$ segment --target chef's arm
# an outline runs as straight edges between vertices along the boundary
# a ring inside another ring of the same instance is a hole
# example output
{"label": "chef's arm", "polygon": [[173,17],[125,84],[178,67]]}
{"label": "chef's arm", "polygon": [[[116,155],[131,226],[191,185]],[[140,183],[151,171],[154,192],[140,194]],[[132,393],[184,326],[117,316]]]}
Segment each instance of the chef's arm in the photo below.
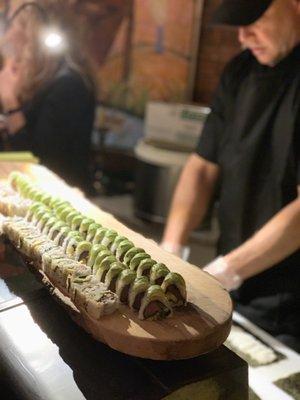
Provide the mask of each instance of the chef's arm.
{"label": "chef's arm", "polygon": [[215,276],[229,290],[235,288],[235,284],[239,285],[242,281],[270,268],[300,248],[300,197],[289,204],[278,213],[253,236],[243,244],[223,257],[217,259],[204,269]]}
{"label": "chef's arm", "polygon": [[215,164],[208,161],[196,154],[192,154],[189,158],[182,172],[175,190],[162,242],[162,247],[178,253],[175,248],[186,244],[190,232],[200,224],[207,210],[214,193],[219,174],[219,167]]}

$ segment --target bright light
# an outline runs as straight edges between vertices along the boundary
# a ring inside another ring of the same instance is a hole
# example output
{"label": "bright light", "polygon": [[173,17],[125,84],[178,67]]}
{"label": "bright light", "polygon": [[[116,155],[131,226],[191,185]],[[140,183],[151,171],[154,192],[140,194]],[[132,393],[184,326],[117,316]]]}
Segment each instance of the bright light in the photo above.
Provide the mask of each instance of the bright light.
{"label": "bright light", "polygon": [[56,48],[61,47],[63,41],[61,35],[57,33],[53,32],[49,33],[48,33],[44,41],[46,46],[52,49]]}

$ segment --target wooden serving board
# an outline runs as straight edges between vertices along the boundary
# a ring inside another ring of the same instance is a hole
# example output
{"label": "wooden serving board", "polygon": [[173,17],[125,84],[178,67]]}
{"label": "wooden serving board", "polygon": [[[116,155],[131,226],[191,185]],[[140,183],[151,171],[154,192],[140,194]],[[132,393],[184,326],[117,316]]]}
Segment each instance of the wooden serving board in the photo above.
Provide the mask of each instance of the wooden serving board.
{"label": "wooden serving board", "polygon": [[[174,312],[173,317],[160,321],[142,321],[138,319],[137,313],[132,312],[126,305],[121,305],[119,311],[104,317],[99,321],[94,320],[83,310],[76,316],[77,322],[81,325],[97,339],[117,350],[131,355],[146,358],[161,360],[182,359],[194,357],[216,349],[225,341],[230,332],[232,315],[232,303],[229,295],[216,279],[205,273],[199,268],[181,260],[177,257],[162,250],[156,243],[129,229],[109,214],[104,212],[84,198],[78,190],[71,188],[45,167],[35,165],[12,163],[0,163],[0,178],[6,179],[10,171],[18,169],[28,174],[44,190],[70,201],[75,208],[105,226],[110,228],[127,237],[138,247],[142,247],[154,259],[167,265],[170,270],[181,274],[187,283],[188,303],[187,307]],[[58,288],[62,293],[64,288]]]}

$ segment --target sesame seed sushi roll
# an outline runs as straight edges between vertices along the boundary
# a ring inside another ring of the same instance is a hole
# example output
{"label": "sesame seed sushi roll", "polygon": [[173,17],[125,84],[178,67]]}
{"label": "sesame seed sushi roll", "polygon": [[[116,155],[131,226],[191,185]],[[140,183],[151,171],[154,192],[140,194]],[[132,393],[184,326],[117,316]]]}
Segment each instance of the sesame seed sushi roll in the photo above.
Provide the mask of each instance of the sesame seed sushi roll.
{"label": "sesame seed sushi roll", "polygon": [[146,276],[149,278],[150,274],[151,267],[156,264],[156,261],[155,261],[150,258],[146,258],[140,262],[138,267],[136,271],[137,275],[137,277]]}
{"label": "sesame seed sushi roll", "polygon": [[149,280],[150,278],[150,283],[156,285],[161,285],[163,281],[166,276],[170,272],[166,265],[161,263],[155,263],[151,268],[150,275]]}
{"label": "sesame seed sushi roll", "polygon": [[87,286],[82,289],[83,294],[85,298],[85,308],[90,317],[94,319],[99,320],[102,316],[111,314],[117,310],[119,305],[119,301],[117,295],[112,292],[108,290],[105,290],[101,283],[97,283],[99,284]]}
{"label": "sesame seed sushi roll", "polygon": [[149,320],[157,320],[168,317],[172,314],[172,309],[165,294],[160,286],[156,285],[151,285],[146,291],[143,297],[139,311],[138,317],[142,320],[146,319]]}
{"label": "sesame seed sushi roll", "polygon": [[122,271],[126,268],[121,262],[117,261],[112,264],[105,277],[105,285],[107,286],[108,290],[110,290],[115,293],[116,289],[116,284],[118,277]]}
{"label": "sesame seed sushi roll", "polygon": [[116,256],[118,260],[123,261],[125,255],[129,249],[134,247],[134,244],[130,241],[127,239],[121,242],[120,242],[116,250]]}
{"label": "sesame seed sushi roll", "polygon": [[138,253],[130,260],[129,267],[130,269],[135,270],[137,269],[141,261],[145,259],[149,259],[151,258],[150,255],[144,252],[140,252],[142,253]]}
{"label": "sesame seed sushi roll", "polygon": [[131,285],[129,291],[129,307],[134,310],[138,311],[139,310],[141,305],[142,299],[150,284],[148,278],[144,276],[140,278],[136,278],[134,282]]}
{"label": "sesame seed sushi roll", "polygon": [[122,303],[128,304],[129,296],[129,292],[131,284],[135,281],[136,277],[136,273],[135,272],[131,270],[126,268],[126,269],[122,270],[118,277],[116,284],[116,293]]}
{"label": "sesame seed sushi roll", "polygon": [[176,273],[170,272],[165,278],[161,286],[161,287],[169,301],[172,306],[181,306],[186,304],[186,300],[187,296],[186,286],[185,282],[183,278],[180,274]]}
{"label": "sesame seed sushi roll", "polygon": [[102,227],[100,224],[96,223],[93,223],[89,225],[87,233],[86,240],[92,243],[97,230],[98,229]]}

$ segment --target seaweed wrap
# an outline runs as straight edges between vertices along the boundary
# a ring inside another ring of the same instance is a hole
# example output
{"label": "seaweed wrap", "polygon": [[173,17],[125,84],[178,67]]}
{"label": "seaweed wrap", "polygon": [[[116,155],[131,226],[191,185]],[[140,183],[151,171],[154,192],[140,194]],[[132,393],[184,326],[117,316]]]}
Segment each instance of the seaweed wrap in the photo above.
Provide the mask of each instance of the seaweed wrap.
{"label": "seaweed wrap", "polygon": [[93,240],[93,244],[101,244],[102,240],[104,236],[107,231],[107,228],[101,227],[102,228],[98,228],[94,236]]}
{"label": "seaweed wrap", "polygon": [[146,258],[140,262],[138,267],[136,271],[137,275],[137,277],[145,276],[149,277],[150,275],[150,271],[152,266],[156,264],[156,263],[157,262],[150,258]]}
{"label": "seaweed wrap", "polygon": [[41,230],[42,234],[43,234],[47,235],[52,227],[57,221],[57,218],[53,216],[54,217],[50,217],[45,224],[42,231]]}
{"label": "seaweed wrap", "polygon": [[118,260],[123,261],[125,255],[130,248],[134,247],[134,244],[130,241],[127,239],[121,242],[120,242],[116,250],[116,256]]}
{"label": "seaweed wrap", "polygon": [[150,282],[153,286],[153,284],[157,285],[161,285],[163,281],[166,276],[170,272],[166,265],[161,263],[157,263],[152,266],[150,271],[150,275],[149,280],[150,278]]}
{"label": "seaweed wrap", "polygon": [[129,267],[130,269],[135,270],[137,269],[141,261],[145,259],[149,259],[151,258],[150,255],[144,252],[140,252],[142,253],[138,253],[130,260]]}
{"label": "seaweed wrap", "polygon": [[81,223],[79,228],[79,232],[81,233],[84,238],[86,238],[89,226],[96,222],[93,219],[89,218],[83,218],[82,222]]}
{"label": "seaweed wrap", "polygon": [[112,263],[110,268],[107,273],[105,277],[105,285],[107,286],[108,290],[110,290],[115,293],[116,289],[116,284],[118,277],[122,271],[126,268],[121,262],[117,261],[113,263]]}
{"label": "seaweed wrap", "polygon": [[129,296],[129,292],[131,284],[133,283],[136,278],[136,272],[126,268],[119,274],[116,284],[116,293],[122,303],[128,304]]}
{"label": "seaweed wrap", "polygon": [[124,256],[123,263],[127,266],[129,266],[131,259],[137,254],[141,253],[145,253],[144,249],[135,247],[131,247],[126,253]]}
{"label": "seaweed wrap", "polygon": [[[107,249],[103,250],[100,250],[100,251],[97,255],[92,268],[93,269],[93,273],[96,273],[98,268],[100,267],[102,262],[104,258],[111,256],[113,256],[115,261],[117,260],[113,254]],[[97,245],[92,245],[95,246],[99,246]],[[98,245],[101,246],[103,245]]]}
{"label": "seaweed wrap", "polygon": [[158,285],[151,285],[146,291],[143,297],[139,311],[138,317],[142,320],[146,319],[149,320],[156,320],[168,317],[168,316],[172,315],[172,309],[170,304],[162,288]]}
{"label": "seaweed wrap", "polygon": [[49,231],[47,236],[52,240],[54,241],[56,237],[59,233],[61,229],[67,226],[64,221],[57,221],[51,228]]}
{"label": "seaweed wrap", "polygon": [[97,229],[101,228],[102,226],[100,224],[96,223],[93,223],[89,225],[86,237],[86,240],[92,242],[96,233]]}
{"label": "seaweed wrap", "polygon": [[100,252],[101,251],[106,250],[105,246],[101,245],[102,244],[98,244],[96,245],[92,245],[89,258],[87,262],[87,265],[93,269],[93,268],[96,258]]}
{"label": "seaweed wrap", "polygon": [[149,281],[147,277],[143,276],[144,277],[136,278],[135,280],[132,284],[129,291],[129,304],[130,308],[135,310],[139,310],[141,305],[142,300],[145,293],[149,287]]}
{"label": "seaweed wrap", "polygon": [[87,262],[89,258],[92,245],[89,242],[85,241],[81,241],[77,246],[75,251],[74,258],[75,260],[84,264],[87,264]]}
{"label": "seaweed wrap", "polygon": [[66,238],[68,234],[71,230],[69,226],[65,225],[64,227],[60,228],[58,235],[55,238],[54,243],[58,246],[62,246],[65,238]]}
{"label": "seaweed wrap", "polygon": [[116,294],[106,289],[105,285],[100,282],[99,283],[92,285],[87,286],[82,289],[82,293],[85,298],[85,307],[86,311],[91,318],[98,320],[104,315],[111,314],[118,309],[119,302],[118,298]]}
{"label": "seaweed wrap", "polygon": [[[107,272],[109,271],[113,263],[114,263],[117,261],[115,257],[112,255],[108,256],[106,256],[101,262],[99,267],[95,271],[95,275],[98,281],[105,282]],[[95,269],[95,264],[94,267]]]}
{"label": "seaweed wrap", "polygon": [[108,248],[110,248],[111,245],[118,234],[117,233],[115,230],[108,229],[105,234],[101,242],[101,244],[102,244]]}
{"label": "seaweed wrap", "polygon": [[181,306],[186,304],[187,293],[186,290],[186,286],[185,282],[183,278],[180,274],[176,273],[170,272],[165,278],[161,286],[161,287],[169,301],[172,306]]}
{"label": "seaweed wrap", "polygon": [[38,230],[42,232],[42,231],[44,227],[47,222],[53,215],[51,212],[47,212],[43,214],[43,215],[40,219],[37,225],[36,225]]}

